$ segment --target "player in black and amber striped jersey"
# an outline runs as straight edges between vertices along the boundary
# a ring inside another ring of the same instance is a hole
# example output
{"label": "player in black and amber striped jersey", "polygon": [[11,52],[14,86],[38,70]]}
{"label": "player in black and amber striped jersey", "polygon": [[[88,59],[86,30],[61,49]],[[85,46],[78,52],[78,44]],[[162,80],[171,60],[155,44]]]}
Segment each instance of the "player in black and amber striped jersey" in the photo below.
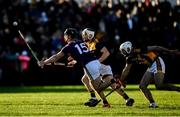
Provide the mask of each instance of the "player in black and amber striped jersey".
{"label": "player in black and amber striped jersey", "polygon": [[[94,53],[94,54],[98,59],[101,63],[101,65],[100,69],[102,72],[101,76],[113,76],[112,70],[110,65],[110,61],[109,59],[110,53],[103,42],[99,42],[95,37],[95,31],[93,29],[89,28],[85,28],[82,32],[82,36],[83,40],[86,44],[90,50],[90,51]],[[97,101],[94,90],[93,89],[86,74],[82,77],[82,81],[86,88],[90,93],[91,98],[90,99],[89,101],[85,102],[85,105],[88,106]],[[119,90],[116,90],[118,94],[122,96],[125,99],[127,107],[128,106],[132,106],[134,102],[134,100],[127,95],[124,91],[123,89]],[[102,81],[104,80],[102,77]]]}
{"label": "player in black and amber striped jersey", "polygon": [[[142,78],[139,86],[141,90],[149,101],[150,102],[150,106],[148,107],[156,108],[158,107],[153,98],[151,93],[149,89],[147,88],[151,80],[153,79],[155,83],[156,89],[161,90],[180,91],[180,87],[175,86],[170,84],[163,84],[165,72],[165,64],[163,60],[159,55],[160,52],[163,52],[173,54],[180,54],[180,52],[176,50],[170,50],[166,48],[159,46],[149,46],[141,48],[133,48],[132,43],[129,41],[125,41],[127,42],[122,43],[119,48],[123,56],[124,55],[126,58],[126,64],[122,72],[121,77],[121,82],[124,82],[129,73],[130,69],[134,63],[137,64],[142,64],[147,65],[148,68],[147,69]],[[125,87],[125,84],[124,85]]]}

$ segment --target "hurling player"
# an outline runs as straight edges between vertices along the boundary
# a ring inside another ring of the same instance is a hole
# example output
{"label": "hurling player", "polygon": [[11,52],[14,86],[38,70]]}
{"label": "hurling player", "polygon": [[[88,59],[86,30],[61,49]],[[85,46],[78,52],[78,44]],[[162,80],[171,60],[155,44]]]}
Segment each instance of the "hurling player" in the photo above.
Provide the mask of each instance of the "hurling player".
{"label": "hurling player", "polygon": [[[102,72],[100,69],[101,65],[101,64],[97,58],[94,55],[88,48],[84,41],[80,40],[77,39],[77,33],[76,29],[72,28],[67,28],[64,32],[64,39],[67,44],[57,53],[53,55],[49,58],[38,62],[38,65],[42,68],[46,65],[53,63],[57,61],[66,55],[66,56],[70,56],[75,60],[81,64],[86,74],[90,80],[91,84],[93,88],[98,94],[103,102],[103,107],[108,108],[110,107],[110,105],[107,100],[104,94],[103,90],[109,86],[111,86],[113,90],[119,90],[120,92],[121,88],[116,83],[115,79],[110,75],[106,76],[101,76]],[[103,82],[102,81],[101,77],[104,77]],[[97,105],[97,102],[96,104],[93,105]]]}
{"label": "hurling player", "polygon": [[139,87],[145,96],[149,101],[150,103],[149,107],[153,108],[157,108],[158,107],[154,100],[152,95],[149,89],[147,88],[151,80],[153,79],[155,83],[156,88],[159,90],[167,90],[176,91],[180,91],[180,87],[174,86],[175,85],[165,84],[163,83],[164,79],[165,71],[165,64],[163,60],[159,55],[160,52],[163,52],[173,54],[180,54],[177,50],[170,50],[166,48],[159,46],[148,46],[144,48],[133,48],[133,46],[131,42],[130,41],[126,41],[120,45],[120,51],[125,58],[126,56],[126,64],[122,72],[121,77],[121,81],[124,82],[129,73],[130,69],[131,68],[133,64],[143,64],[148,66],[146,67],[148,67],[141,80],[140,85]]}
{"label": "hurling player", "polygon": [[[102,76],[112,76],[113,78],[113,75],[110,64],[109,63],[108,58],[110,55],[110,53],[106,47],[103,42],[99,42],[95,37],[95,31],[93,29],[89,28],[85,28],[82,32],[82,37],[84,41],[87,45],[91,52],[92,51],[95,55],[96,56],[97,56],[99,61],[101,62],[101,66],[100,69],[102,72]],[[82,76],[82,81],[85,86],[90,93],[91,98],[86,102],[85,103],[86,106],[90,106],[94,103],[98,101],[96,98],[95,93],[92,87],[91,86],[90,82],[87,75],[85,73],[83,77]],[[120,95],[125,99],[127,107],[128,106],[132,106],[134,102],[134,99],[129,98],[129,97],[124,91],[124,90],[120,89],[122,90],[117,90],[117,91],[119,94]],[[102,78],[103,81],[103,77]]]}

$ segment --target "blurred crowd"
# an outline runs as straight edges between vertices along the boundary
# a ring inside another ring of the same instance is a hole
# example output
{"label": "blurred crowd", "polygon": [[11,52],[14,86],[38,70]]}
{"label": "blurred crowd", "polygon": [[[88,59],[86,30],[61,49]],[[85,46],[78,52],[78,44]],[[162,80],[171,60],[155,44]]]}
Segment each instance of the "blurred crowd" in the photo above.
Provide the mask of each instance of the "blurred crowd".
{"label": "blurred crowd", "polygon": [[[50,56],[60,50],[64,44],[63,37],[63,33],[66,28],[71,27],[77,28],[79,32],[86,27],[94,28],[97,32],[97,37],[102,38],[106,41],[111,52],[117,59],[119,44],[127,40],[132,41],[136,46],[145,45],[158,45],[173,49],[180,49],[180,0],[177,0],[176,4],[172,5],[169,1],[165,0],[92,0],[22,0],[0,0],[0,70],[0,79],[3,78],[3,72],[9,73],[9,71],[22,72],[25,70],[29,69],[29,63],[32,59],[32,56],[23,40],[20,37],[17,32],[17,28],[12,25],[15,20],[19,23],[18,27],[24,35],[25,39],[36,53],[39,58]],[[26,59],[23,59],[19,56],[26,56]],[[24,68],[22,63],[26,64]]]}

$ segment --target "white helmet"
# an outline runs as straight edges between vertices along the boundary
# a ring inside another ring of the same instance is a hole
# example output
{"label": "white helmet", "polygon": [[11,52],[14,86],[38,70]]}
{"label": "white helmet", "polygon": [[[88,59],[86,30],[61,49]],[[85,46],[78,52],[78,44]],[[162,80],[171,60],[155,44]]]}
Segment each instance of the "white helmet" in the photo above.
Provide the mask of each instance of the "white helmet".
{"label": "white helmet", "polygon": [[125,41],[127,42],[122,43],[119,48],[120,52],[125,56],[127,56],[129,53],[130,55],[130,53],[132,49],[132,43],[129,41]]}
{"label": "white helmet", "polygon": [[88,41],[93,39],[95,35],[95,31],[94,30],[89,28],[85,28],[82,32],[82,37],[83,39]]}

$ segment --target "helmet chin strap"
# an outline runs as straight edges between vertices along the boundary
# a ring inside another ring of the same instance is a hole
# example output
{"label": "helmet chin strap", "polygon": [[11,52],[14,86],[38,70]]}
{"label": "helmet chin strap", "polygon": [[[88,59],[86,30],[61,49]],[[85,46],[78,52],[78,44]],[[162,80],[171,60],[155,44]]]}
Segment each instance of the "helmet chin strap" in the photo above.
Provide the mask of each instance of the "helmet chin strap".
{"label": "helmet chin strap", "polygon": [[129,53],[128,55],[128,53],[124,56],[127,57],[131,54]]}
{"label": "helmet chin strap", "polygon": [[124,55],[122,56],[128,57],[130,55],[131,51],[129,53],[125,50],[123,50],[120,52]]}

